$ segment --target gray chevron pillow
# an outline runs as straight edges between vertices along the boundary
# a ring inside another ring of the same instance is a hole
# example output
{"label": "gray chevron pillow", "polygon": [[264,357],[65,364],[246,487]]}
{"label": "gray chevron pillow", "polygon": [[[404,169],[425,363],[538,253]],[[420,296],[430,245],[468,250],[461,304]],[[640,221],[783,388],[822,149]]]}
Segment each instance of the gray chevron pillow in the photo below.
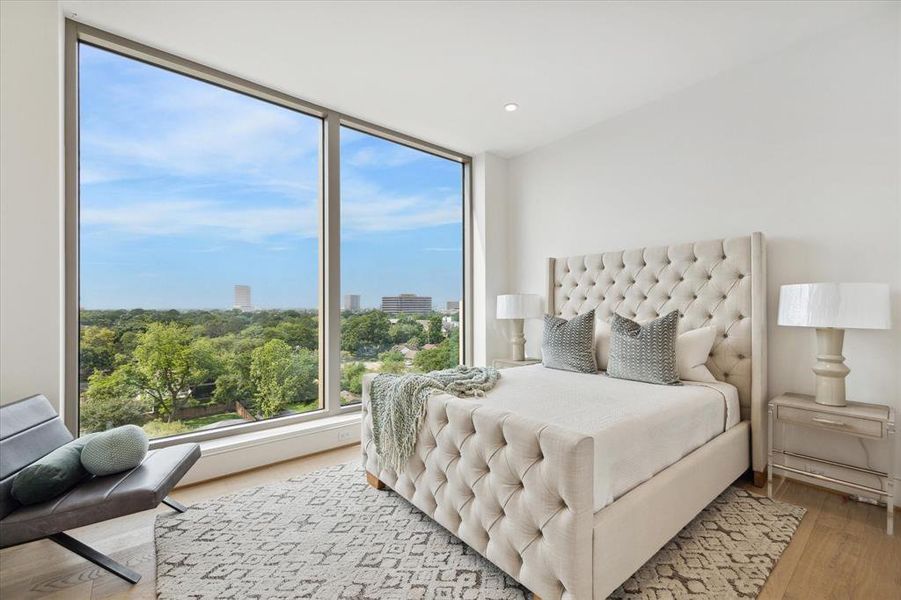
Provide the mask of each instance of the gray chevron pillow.
{"label": "gray chevron pillow", "polygon": [[607,374],[612,377],[659,384],[675,384],[679,382],[679,375],[676,358],[676,343],[679,315],[676,310],[643,325],[614,313],[610,322],[611,332]]}
{"label": "gray chevron pillow", "polygon": [[597,373],[597,367],[595,355],[593,349],[595,320],[594,315],[594,310],[577,316],[569,320],[545,314],[544,323],[544,335],[541,348],[543,365],[550,368],[587,373]]}

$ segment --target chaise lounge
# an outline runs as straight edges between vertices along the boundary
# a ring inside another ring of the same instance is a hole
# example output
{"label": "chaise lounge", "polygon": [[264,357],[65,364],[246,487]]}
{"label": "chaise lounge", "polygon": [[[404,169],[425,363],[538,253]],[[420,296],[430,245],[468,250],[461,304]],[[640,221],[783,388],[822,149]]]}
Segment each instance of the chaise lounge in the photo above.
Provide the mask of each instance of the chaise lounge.
{"label": "chaise lounge", "polygon": [[184,444],[150,451],[139,466],[123,473],[87,479],[63,495],[39,504],[23,506],[14,499],[10,492],[15,475],[30,464],[70,441],[73,437],[47,399],[37,395],[0,407],[0,549],[47,538],[131,583],[139,582],[140,574],[66,534],[67,530],[154,508],[163,503],[182,513],[187,507],[166,496],[201,456],[198,444]]}

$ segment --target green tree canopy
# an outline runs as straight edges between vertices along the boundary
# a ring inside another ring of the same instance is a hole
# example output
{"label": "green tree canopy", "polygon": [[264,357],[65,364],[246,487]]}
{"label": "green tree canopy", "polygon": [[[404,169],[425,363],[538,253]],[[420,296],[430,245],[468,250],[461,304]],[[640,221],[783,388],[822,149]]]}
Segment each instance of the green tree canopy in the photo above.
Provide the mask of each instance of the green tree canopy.
{"label": "green tree canopy", "polygon": [[193,339],[187,327],[173,323],[151,323],[144,333],[140,335],[134,352],[136,381],[138,386],[154,400],[155,413],[167,416],[170,421],[175,410],[184,405],[190,396],[191,387],[215,379],[221,368],[216,352],[210,340],[205,338]]}
{"label": "green tree canopy", "polygon": [[399,351],[387,351],[379,354],[378,359],[381,363],[380,373],[402,373],[405,369],[405,358]]}
{"label": "green tree canopy", "polygon": [[421,371],[426,372],[451,368],[459,365],[459,335],[457,330],[453,330],[450,336],[445,339],[435,348],[419,351],[415,357],[413,362],[415,368]]}
{"label": "green tree canopy", "polygon": [[424,327],[417,321],[411,318],[408,317],[399,319],[397,323],[390,325],[389,330],[389,336],[393,344],[409,344],[411,340],[421,338],[425,331]]}
{"label": "green tree canopy", "polygon": [[426,333],[427,337],[427,343],[438,344],[445,339],[443,329],[442,317],[438,314],[432,314],[428,319],[428,328]]}
{"label": "green tree canopy", "polygon": [[390,329],[390,322],[387,315],[380,311],[374,310],[348,316],[342,325],[341,338],[341,349],[357,356],[375,356],[378,352],[391,344]]}
{"label": "green tree canopy", "polygon": [[366,368],[364,364],[360,362],[351,362],[342,364],[341,373],[341,389],[358,395],[362,393],[362,382],[363,376],[366,372]]}
{"label": "green tree canopy", "polygon": [[253,351],[250,373],[252,381],[256,388],[256,408],[263,417],[271,417],[286,409],[289,404],[308,401],[316,398],[318,394],[318,353],[304,349],[293,350],[287,343],[279,339],[272,339]]}
{"label": "green tree canopy", "polygon": [[82,328],[80,336],[80,375],[82,381],[87,380],[94,372],[110,373],[116,365],[117,345],[117,335],[113,329],[105,326],[87,326]]}
{"label": "green tree canopy", "polygon": [[88,386],[82,397],[80,409],[80,424],[83,430],[90,432],[101,431],[127,424],[143,424],[152,409],[152,403],[139,393],[128,366],[123,366],[108,374],[96,370],[90,377]]}

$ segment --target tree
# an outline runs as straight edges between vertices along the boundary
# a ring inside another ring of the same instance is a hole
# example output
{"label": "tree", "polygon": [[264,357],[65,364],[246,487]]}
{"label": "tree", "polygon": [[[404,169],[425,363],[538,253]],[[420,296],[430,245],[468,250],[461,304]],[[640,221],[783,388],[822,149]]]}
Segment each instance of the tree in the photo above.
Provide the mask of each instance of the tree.
{"label": "tree", "polygon": [[405,369],[405,358],[399,351],[387,351],[379,354],[378,359],[381,363],[380,373],[402,373]]}
{"label": "tree", "polygon": [[435,348],[418,351],[414,359],[414,367],[420,371],[427,372],[455,367],[459,364],[459,332],[455,330]]}
{"label": "tree", "polygon": [[373,310],[349,316],[342,324],[341,339],[341,349],[350,352],[356,356],[375,356],[378,352],[391,344],[391,339],[389,334],[390,322],[386,314],[380,311]]}
{"label": "tree", "polygon": [[220,365],[213,346],[208,338],[193,339],[187,326],[172,323],[151,323],[145,332],[139,336],[138,344],[134,352],[136,384],[153,399],[155,412],[171,421],[176,410],[185,404],[189,397],[192,386],[214,380],[218,374]]}
{"label": "tree", "polygon": [[253,351],[250,373],[256,392],[256,408],[263,417],[271,417],[286,409],[289,404],[308,401],[316,398],[318,391],[317,381],[318,373],[318,353],[306,349],[292,350],[287,343],[279,339],[272,339]]}
{"label": "tree", "polygon": [[85,431],[92,432],[101,431],[127,424],[144,424],[153,405],[144,397],[140,395],[140,391],[134,384],[132,375],[128,366],[121,366],[108,375],[98,370],[90,376],[87,389],[82,396],[80,406],[80,425]]}
{"label": "tree", "polygon": [[116,331],[108,327],[98,326],[87,326],[82,329],[80,339],[80,381],[87,381],[94,372],[110,373],[116,365],[117,343]]}
{"label": "tree", "polygon": [[422,337],[425,330],[421,324],[415,320],[408,317],[400,319],[397,323],[392,324],[389,328],[389,336],[393,344],[402,344],[409,343],[412,339]]}
{"label": "tree", "polygon": [[443,324],[441,315],[437,314],[432,314],[428,319],[427,339],[428,343],[434,344],[438,344],[445,339],[443,331]]}
{"label": "tree", "polygon": [[266,329],[266,336],[271,339],[280,339],[286,342],[290,346],[304,348],[311,350],[315,350],[318,346],[318,329],[316,321],[310,317],[304,316],[299,316],[287,321],[284,321],[275,326]]}
{"label": "tree", "polygon": [[357,395],[362,394],[362,382],[363,376],[366,372],[366,368],[364,364],[360,362],[351,362],[342,364],[341,373],[341,389]]}

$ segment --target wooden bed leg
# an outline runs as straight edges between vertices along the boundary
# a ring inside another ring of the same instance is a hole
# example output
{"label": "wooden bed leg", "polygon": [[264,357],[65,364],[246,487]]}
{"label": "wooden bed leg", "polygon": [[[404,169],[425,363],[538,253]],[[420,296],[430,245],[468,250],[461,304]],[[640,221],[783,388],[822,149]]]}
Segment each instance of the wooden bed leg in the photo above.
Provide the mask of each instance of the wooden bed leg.
{"label": "wooden bed leg", "polygon": [[766,472],[761,472],[753,471],[753,485],[759,488],[762,488],[766,486],[767,478]]}
{"label": "wooden bed leg", "polygon": [[385,483],[378,479],[379,478],[366,470],[366,479],[368,484],[372,487],[378,490],[382,490],[387,488],[387,485]]}

